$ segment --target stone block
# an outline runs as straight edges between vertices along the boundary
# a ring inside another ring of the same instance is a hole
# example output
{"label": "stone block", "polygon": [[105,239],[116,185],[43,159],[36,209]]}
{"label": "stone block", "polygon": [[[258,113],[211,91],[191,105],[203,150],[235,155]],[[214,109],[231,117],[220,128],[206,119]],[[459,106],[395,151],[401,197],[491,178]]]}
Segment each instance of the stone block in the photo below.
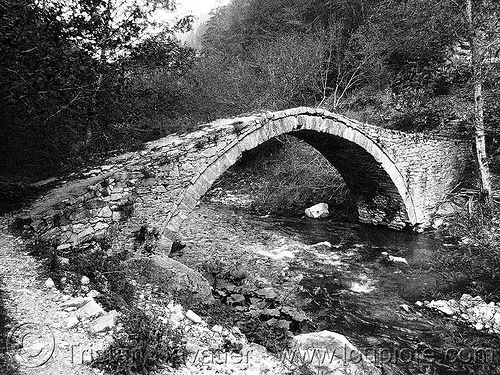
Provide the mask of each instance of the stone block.
{"label": "stone block", "polygon": [[101,306],[96,302],[92,299],[89,299],[91,300],[81,307],[76,311],[77,316],[83,318],[93,318],[101,316],[105,314],[105,313]]}
{"label": "stone block", "polygon": [[112,212],[109,206],[105,206],[99,211],[98,216],[100,217],[107,218],[111,218],[112,216]]}
{"label": "stone block", "polygon": [[109,224],[102,222],[98,222],[95,226],[95,228],[94,226],[95,231],[100,231],[104,229],[107,229],[109,226]]}
{"label": "stone block", "polygon": [[98,333],[108,331],[106,330],[111,330],[115,326],[118,315],[118,312],[115,310],[113,310],[98,318],[92,322],[92,325],[90,330],[94,333]]}

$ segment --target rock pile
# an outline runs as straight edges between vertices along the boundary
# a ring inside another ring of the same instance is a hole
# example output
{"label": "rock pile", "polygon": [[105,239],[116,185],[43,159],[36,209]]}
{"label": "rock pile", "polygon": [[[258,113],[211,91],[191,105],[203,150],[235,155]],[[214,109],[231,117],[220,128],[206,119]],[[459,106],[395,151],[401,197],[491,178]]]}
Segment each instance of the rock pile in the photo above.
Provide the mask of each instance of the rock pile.
{"label": "rock pile", "polygon": [[[166,369],[161,374],[174,374],[178,375],[197,374],[209,375],[214,374],[239,374],[246,375],[269,374],[302,373],[305,365],[311,371],[327,371],[331,375],[360,374],[380,375],[380,371],[356,348],[342,335],[333,332],[325,331],[299,335],[294,338],[294,347],[276,356],[272,355],[263,347],[257,344],[249,343],[246,338],[237,327],[225,328],[220,325],[215,325],[211,327],[192,310],[185,311],[182,306],[171,302],[165,309],[164,320],[174,326],[181,328],[187,341],[188,359],[186,365],[176,370]],[[310,357],[316,355],[315,359]]]}
{"label": "rock pile", "polygon": [[[263,346],[249,342],[238,327],[225,327],[219,324],[210,325],[194,311],[185,309],[179,304],[171,302],[167,305],[159,305],[153,300],[144,297],[137,306],[145,311],[154,312],[161,321],[182,332],[188,355],[185,364],[178,369],[158,367],[159,375],[173,374],[178,375],[198,374],[209,375],[233,374],[250,375],[262,374],[275,375],[303,371],[305,366],[312,371],[325,368],[333,375],[363,373],[379,375],[379,370],[370,363],[344,336],[329,331],[299,335],[294,338],[293,347],[276,356],[268,352]],[[111,333],[120,331],[121,325],[117,324],[118,312],[114,310],[107,312],[93,299],[91,291],[87,296],[73,297],[63,296],[58,308],[65,313],[65,328],[71,331],[76,330],[89,333],[101,338],[101,342],[94,347],[104,350],[106,345],[111,343],[112,338]],[[252,291],[252,297],[242,294],[243,300],[234,303],[242,307],[248,302],[247,298],[254,298],[255,306],[262,304],[261,309],[246,307],[260,318],[269,317],[268,321],[301,321],[307,319],[304,314],[293,308],[279,305],[276,292],[271,288],[261,288]],[[320,358],[309,358],[311,353],[321,352],[329,356],[322,355],[322,359],[328,358],[328,363],[317,362]],[[238,300],[233,293],[227,296]],[[243,292],[234,284],[235,291]]]}
{"label": "rock pile", "polygon": [[61,310],[68,312],[74,312],[74,315],[69,316],[66,320],[66,329],[74,329],[78,327],[88,328],[91,333],[105,333],[111,331],[115,326],[118,316],[116,309],[106,313],[99,303],[96,302],[93,297],[80,297],[70,298],[65,296],[65,301],[60,304]]}
{"label": "rock pile", "polygon": [[227,280],[221,279],[217,279],[215,283],[214,296],[223,303],[233,306],[235,310],[243,312],[249,317],[256,318],[264,322],[270,326],[274,326],[295,332],[304,326],[309,320],[305,313],[293,307],[282,304],[276,291],[271,287],[258,287],[250,285],[237,285]]}
{"label": "rock pile", "polygon": [[188,354],[186,364],[177,369],[163,369],[161,374],[174,374],[178,375],[191,374],[237,374],[248,375],[265,373],[271,375],[282,374],[286,372],[283,364],[260,345],[249,343],[244,335],[237,327],[227,328],[217,324],[210,326],[198,315],[191,310],[185,310],[181,305],[170,302],[165,308],[148,306],[161,314],[159,319],[173,327],[181,330],[186,343],[186,347]]}
{"label": "rock pile", "polygon": [[417,302],[417,305],[423,305],[431,309],[439,311],[444,314],[472,325],[478,330],[485,330],[491,333],[500,334],[500,304],[492,302],[487,303],[479,296],[473,297],[468,294],[464,294],[458,301],[453,299],[447,301],[445,300],[437,300],[421,302]]}

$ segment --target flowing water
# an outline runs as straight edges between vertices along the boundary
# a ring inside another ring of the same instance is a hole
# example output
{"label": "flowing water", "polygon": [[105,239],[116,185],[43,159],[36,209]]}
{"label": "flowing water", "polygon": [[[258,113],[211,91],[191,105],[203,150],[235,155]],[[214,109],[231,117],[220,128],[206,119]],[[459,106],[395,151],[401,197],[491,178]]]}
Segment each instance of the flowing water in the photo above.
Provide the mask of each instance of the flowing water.
{"label": "flowing water", "polygon": [[[443,290],[447,287],[431,269],[432,260],[454,244],[450,238],[438,238],[430,234],[418,234],[365,225],[304,218],[260,217],[238,209],[203,203],[184,224],[183,235],[189,246],[183,260],[194,267],[204,257],[220,257],[227,260],[235,257],[250,270],[252,275],[267,277],[276,288],[295,280],[294,297],[311,318],[309,331],[329,330],[343,334],[371,358],[394,373],[411,374],[435,373],[440,374],[494,373],[484,358],[471,359],[472,349],[481,339],[474,330],[458,324],[452,319],[418,306],[415,301],[428,299],[431,291]],[[389,262],[384,252],[404,259],[408,262]],[[467,356],[462,351],[468,349]]]}

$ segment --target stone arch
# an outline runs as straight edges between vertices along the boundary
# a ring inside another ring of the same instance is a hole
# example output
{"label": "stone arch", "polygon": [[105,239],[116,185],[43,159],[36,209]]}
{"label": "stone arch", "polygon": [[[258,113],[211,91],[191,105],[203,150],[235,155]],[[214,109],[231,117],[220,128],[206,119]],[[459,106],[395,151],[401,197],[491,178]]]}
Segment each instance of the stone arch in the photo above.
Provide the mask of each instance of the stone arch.
{"label": "stone arch", "polygon": [[336,168],[340,172],[356,201],[361,222],[386,225],[390,227],[401,228],[407,225],[414,225],[418,223],[418,217],[411,194],[399,169],[384,147],[348,119],[338,115],[328,117],[305,114],[283,116],[279,118],[251,118],[248,123],[240,122],[233,124],[244,130],[201,170],[197,171],[190,184],[171,207],[162,232],[162,237],[172,240],[177,237],[177,233],[183,221],[194,208],[199,200],[209,189],[215,181],[247,151],[279,135],[290,134],[307,142],[321,152]]}

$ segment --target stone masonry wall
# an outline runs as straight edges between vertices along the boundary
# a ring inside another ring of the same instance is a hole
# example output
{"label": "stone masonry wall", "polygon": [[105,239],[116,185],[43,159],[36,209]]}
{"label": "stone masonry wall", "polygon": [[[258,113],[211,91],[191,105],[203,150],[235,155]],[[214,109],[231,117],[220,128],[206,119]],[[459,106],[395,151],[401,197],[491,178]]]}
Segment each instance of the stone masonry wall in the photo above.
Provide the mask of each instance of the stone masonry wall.
{"label": "stone masonry wall", "polygon": [[[289,110],[221,120],[201,126],[195,132],[179,135],[175,134],[147,144],[144,150],[125,154],[109,159],[106,165],[86,172],[82,179],[65,183],[37,201],[33,206],[29,218],[24,218],[41,238],[54,242],[61,250],[92,239],[111,237],[115,246],[132,250],[138,246],[137,233],[146,228],[154,235],[156,250],[169,250],[183,221],[216,179],[238,160],[242,153],[280,134],[288,133],[307,138],[309,133],[317,135],[310,139],[344,175],[348,186],[359,193],[358,207],[362,221],[396,227],[407,225],[428,225],[436,203],[445,196],[461,176],[463,170],[472,159],[470,144],[461,140],[451,140],[427,135],[402,133],[360,123],[323,110],[307,108],[298,108]],[[371,176],[370,181],[375,187],[362,189],[361,175]],[[350,156],[341,160],[342,151]]]}

